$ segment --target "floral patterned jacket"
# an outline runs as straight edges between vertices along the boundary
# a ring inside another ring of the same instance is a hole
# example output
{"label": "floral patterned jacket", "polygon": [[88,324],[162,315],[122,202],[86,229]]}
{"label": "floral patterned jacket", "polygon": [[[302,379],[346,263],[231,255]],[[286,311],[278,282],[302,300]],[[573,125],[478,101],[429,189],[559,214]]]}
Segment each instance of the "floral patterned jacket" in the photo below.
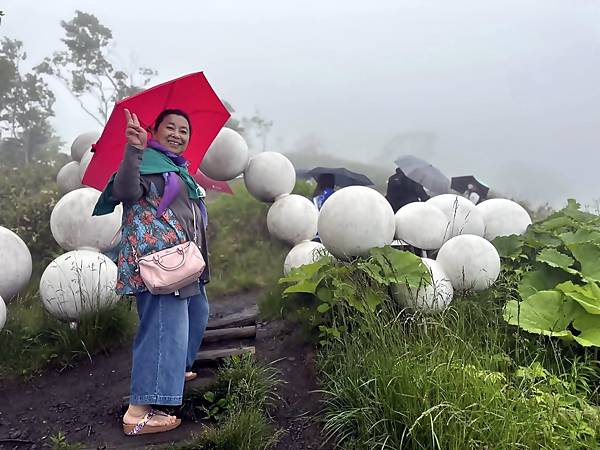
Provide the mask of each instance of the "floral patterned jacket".
{"label": "floral patterned jacket", "polygon": [[151,182],[148,194],[132,204],[124,205],[122,223],[123,227],[117,263],[118,269],[118,275],[116,289],[117,294],[128,295],[142,292],[147,290],[139,272],[134,251],[139,255],[145,255],[165,249],[186,241],[187,237],[183,228],[171,210],[168,207],[160,218],[156,218],[156,214],[161,198],[155,185]]}

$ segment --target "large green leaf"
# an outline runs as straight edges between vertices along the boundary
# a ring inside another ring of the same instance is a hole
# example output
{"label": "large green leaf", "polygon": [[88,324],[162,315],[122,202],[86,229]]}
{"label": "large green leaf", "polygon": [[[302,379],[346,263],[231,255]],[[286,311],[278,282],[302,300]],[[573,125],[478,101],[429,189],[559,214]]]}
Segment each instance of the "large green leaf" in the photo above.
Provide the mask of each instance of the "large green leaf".
{"label": "large green leaf", "polygon": [[304,293],[315,294],[318,286],[325,277],[323,269],[331,263],[331,257],[324,257],[315,262],[292,269],[292,271],[286,276],[279,280],[279,284],[292,284],[282,292],[285,295],[293,293]]}
{"label": "large green leaf", "polygon": [[552,232],[538,229],[532,229],[525,234],[525,239],[528,246],[533,248],[540,249],[547,247],[557,247],[563,244],[561,240],[557,237]]}
{"label": "large green leaf", "polygon": [[575,258],[581,265],[581,274],[587,279],[593,281],[600,281],[600,245],[589,242],[583,242],[581,243],[571,244],[567,246]]}
{"label": "large green leaf", "polygon": [[568,272],[572,271],[571,266],[574,262],[573,258],[565,254],[560,252],[554,248],[545,248],[537,255],[536,260],[540,262],[545,263],[553,267],[561,268]]}
{"label": "large green leaf", "polygon": [[504,311],[504,318],[509,324],[518,326],[523,329],[529,332],[543,335],[567,338],[571,338],[572,334],[567,328],[572,321],[581,315],[583,311],[576,302],[568,298],[561,292],[555,290],[550,291],[541,291],[531,296],[522,302],[512,301],[507,302]]}
{"label": "large green leaf", "polygon": [[555,288],[563,292],[568,297],[574,300],[582,306],[589,314],[600,315],[600,288],[595,282],[589,282],[584,285],[578,285],[574,284],[570,281],[560,284]]}
{"label": "large green leaf", "polygon": [[[382,284],[401,283],[407,284],[412,287],[418,287],[425,278],[431,285],[431,275],[426,267],[422,262],[421,258],[409,252],[396,250],[389,246],[381,248],[376,248],[371,250],[371,261],[375,263],[379,266],[380,270],[377,270]],[[358,266],[367,273],[371,269],[366,269],[364,264]]]}
{"label": "large green leaf", "polygon": [[518,287],[519,293],[522,299],[526,299],[539,291],[551,290],[558,284],[573,279],[572,275],[559,268],[551,267],[545,264],[539,264],[536,268],[526,273],[522,278]]}
{"label": "large green leaf", "polygon": [[513,259],[519,257],[521,253],[524,242],[524,237],[517,235],[513,235],[509,236],[500,236],[494,239],[492,242],[498,252],[500,257]]}
{"label": "large green leaf", "polygon": [[569,232],[560,234],[559,238],[567,245],[588,242],[593,242],[600,243],[600,231],[584,229],[579,229],[575,232]]}
{"label": "large green leaf", "polygon": [[540,228],[550,231],[554,231],[559,228],[568,227],[574,227],[577,225],[574,219],[570,217],[562,215],[558,215],[558,216],[550,218],[539,224]]}
{"label": "large green leaf", "polygon": [[574,321],[573,326],[582,333],[575,337],[575,339],[581,346],[596,346],[600,347],[600,316],[586,314],[579,317]]}

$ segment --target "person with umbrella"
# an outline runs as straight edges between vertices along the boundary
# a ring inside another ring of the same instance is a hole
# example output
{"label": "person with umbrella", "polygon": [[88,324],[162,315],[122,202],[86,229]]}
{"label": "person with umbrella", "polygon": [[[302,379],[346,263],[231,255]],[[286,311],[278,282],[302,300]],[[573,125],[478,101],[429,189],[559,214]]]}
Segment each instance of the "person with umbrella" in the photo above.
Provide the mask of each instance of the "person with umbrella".
{"label": "person with umbrella", "polygon": [[318,210],[320,210],[327,199],[334,193],[335,189],[335,178],[333,174],[328,173],[324,173],[317,176],[317,185],[313,194],[312,198],[314,203]]}
{"label": "person with umbrella", "polygon": [[[151,140],[135,115],[125,109],[127,143],[123,159],[98,201],[93,214],[100,215],[113,211],[118,202],[123,204],[123,225],[118,261],[117,293],[124,295],[135,295],[139,319],[138,331],[133,346],[130,405],[123,418],[123,431],[129,435],[163,432],[177,427],[182,420],[151,407],[151,405],[181,405],[184,382],[197,376],[191,370],[207,324],[209,308],[204,285],[209,279],[206,233],[207,214],[203,200],[204,192],[188,172],[186,159],[181,155],[186,149],[192,134],[192,124],[187,113],[178,109],[164,109],[154,121]],[[207,265],[200,278],[170,294],[151,294],[139,272],[138,257],[156,252],[193,239],[195,235]]]}
{"label": "person with umbrella", "polygon": [[485,200],[489,191],[489,187],[480,181],[473,175],[467,175],[465,176],[461,176],[453,177],[451,181],[451,188],[457,192],[462,194],[462,196],[468,199],[475,204],[477,204],[481,201]]}
{"label": "person with umbrella", "polygon": [[386,198],[392,207],[395,213],[403,206],[409,203],[420,201],[425,201],[429,199],[429,195],[425,191],[422,185],[406,176],[402,170],[398,167],[393,175],[388,180],[386,195]]}

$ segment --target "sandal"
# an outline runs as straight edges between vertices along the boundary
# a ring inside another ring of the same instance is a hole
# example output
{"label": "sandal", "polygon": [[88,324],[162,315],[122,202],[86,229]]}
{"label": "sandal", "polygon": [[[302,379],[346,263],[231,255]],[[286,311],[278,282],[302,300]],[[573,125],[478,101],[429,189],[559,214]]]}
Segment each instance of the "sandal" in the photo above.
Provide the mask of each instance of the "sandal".
{"label": "sandal", "polygon": [[177,419],[173,424],[167,424],[155,426],[147,425],[151,418],[155,416],[169,416],[165,413],[154,409],[150,409],[138,423],[134,425],[123,423],[123,430],[126,435],[130,436],[164,432],[172,430],[178,427],[181,423],[181,419]]}
{"label": "sandal", "polygon": [[187,373],[187,371],[184,378],[186,383],[187,382],[193,380],[197,378],[198,374],[194,372],[191,372]]}

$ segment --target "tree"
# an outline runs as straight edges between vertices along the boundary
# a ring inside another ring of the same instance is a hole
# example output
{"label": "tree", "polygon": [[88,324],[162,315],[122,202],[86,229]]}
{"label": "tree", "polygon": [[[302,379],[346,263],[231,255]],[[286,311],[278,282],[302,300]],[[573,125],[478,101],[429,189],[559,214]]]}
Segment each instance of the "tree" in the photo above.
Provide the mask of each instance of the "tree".
{"label": "tree", "polygon": [[0,97],[3,101],[0,105],[0,164],[6,166],[28,165],[34,158],[47,149],[50,142],[55,140],[54,131],[48,119],[53,116],[53,106],[55,98],[47,84],[38,74],[32,73],[22,74],[20,64],[28,59],[21,41],[5,38],[0,43]]}
{"label": "tree", "polygon": [[242,118],[242,123],[245,129],[249,130],[254,130],[255,135],[262,141],[262,152],[266,151],[267,143],[267,138],[270,131],[273,125],[273,121],[269,121],[260,115],[260,113],[257,109],[253,117],[247,118]]}
{"label": "tree", "polygon": [[[145,67],[134,69],[132,74],[121,68],[117,68],[111,53],[114,44],[111,30],[100,23],[96,16],[76,10],[75,16],[70,21],[61,21],[61,25],[65,32],[65,36],[62,40],[67,49],[56,52],[36,68],[39,73],[51,75],[60,80],[77,101],[83,110],[101,126],[106,123],[112,106],[116,101],[140,91],[157,74],[155,70]],[[91,98],[93,105],[89,105]]]}

